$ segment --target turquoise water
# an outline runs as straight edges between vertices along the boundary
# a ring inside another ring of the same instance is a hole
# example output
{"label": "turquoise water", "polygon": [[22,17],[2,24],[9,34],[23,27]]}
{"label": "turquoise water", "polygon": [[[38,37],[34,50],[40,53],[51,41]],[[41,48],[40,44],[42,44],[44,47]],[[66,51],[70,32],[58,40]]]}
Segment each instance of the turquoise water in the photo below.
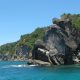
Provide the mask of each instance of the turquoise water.
{"label": "turquoise water", "polygon": [[0,80],[80,80],[80,66],[78,65],[73,65],[65,66],[61,66],[47,67],[32,66],[28,66],[27,63],[28,62],[24,62],[16,61],[17,62],[11,61],[1,61],[0,64]]}

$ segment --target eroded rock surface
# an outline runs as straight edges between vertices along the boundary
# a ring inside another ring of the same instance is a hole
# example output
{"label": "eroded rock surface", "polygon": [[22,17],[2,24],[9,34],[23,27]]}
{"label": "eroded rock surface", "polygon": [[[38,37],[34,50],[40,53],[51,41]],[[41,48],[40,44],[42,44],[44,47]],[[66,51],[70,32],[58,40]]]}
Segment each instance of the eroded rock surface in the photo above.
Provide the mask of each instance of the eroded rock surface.
{"label": "eroded rock surface", "polygon": [[38,40],[36,41],[33,49],[32,56],[33,60],[40,60],[46,62],[48,62],[52,65],[57,65],[70,64],[79,63],[80,55],[80,30],[75,29],[72,25],[70,21],[61,21],[59,22],[57,23],[59,24],[54,24],[50,26],[50,27],[45,34],[43,40]]}

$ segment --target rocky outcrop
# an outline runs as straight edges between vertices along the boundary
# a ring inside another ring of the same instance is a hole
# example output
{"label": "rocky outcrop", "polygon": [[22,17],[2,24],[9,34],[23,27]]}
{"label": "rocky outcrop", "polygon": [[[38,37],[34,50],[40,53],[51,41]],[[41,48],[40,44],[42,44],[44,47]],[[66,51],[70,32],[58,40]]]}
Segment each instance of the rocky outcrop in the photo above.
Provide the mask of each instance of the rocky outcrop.
{"label": "rocky outcrop", "polygon": [[80,58],[80,30],[78,30],[72,26],[71,22],[68,20],[66,21],[61,21],[56,24],[51,25],[45,34],[44,38],[42,39],[44,40],[37,40],[34,45],[34,47],[32,53],[32,59],[35,60],[40,60],[46,62],[48,62],[52,65],[61,65],[66,64],[64,65],[69,64],[71,64],[78,63]]}
{"label": "rocky outcrop", "polygon": [[16,55],[24,58],[25,59],[27,59],[29,55],[29,51],[30,51],[29,47],[25,45],[21,45],[23,46],[18,46],[16,49]]}
{"label": "rocky outcrop", "polygon": [[17,47],[16,50],[16,54],[19,55],[28,55],[29,51],[29,50],[28,46],[24,45]]}
{"label": "rocky outcrop", "polygon": [[29,54],[29,50],[30,51],[28,46],[24,45],[20,46],[17,46],[15,52],[15,54],[11,54],[8,52],[7,52],[4,54],[0,54],[0,61],[5,60],[3,61],[15,60],[15,61],[18,60],[24,60],[28,59]]}

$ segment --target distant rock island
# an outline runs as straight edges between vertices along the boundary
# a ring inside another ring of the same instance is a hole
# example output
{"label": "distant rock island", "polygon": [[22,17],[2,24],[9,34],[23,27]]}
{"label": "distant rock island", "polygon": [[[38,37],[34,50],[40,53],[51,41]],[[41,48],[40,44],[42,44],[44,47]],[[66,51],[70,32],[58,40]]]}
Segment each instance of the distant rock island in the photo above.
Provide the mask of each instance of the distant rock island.
{"label": "distant rock island", "polygon": [[63,14],[60,19],[54,18],[53,18],[52,22],[54,23],[49,26],[41,28],[37,28],[35,31],[30,34],[26,34],[21,36],[20,40],[19,40],[16,42],[10,43],[0,46],[0,60],[28,60],[28,64],[42,65],[46,66],[44,65],[61,65],[76,64],[80,63],[80,14]]}

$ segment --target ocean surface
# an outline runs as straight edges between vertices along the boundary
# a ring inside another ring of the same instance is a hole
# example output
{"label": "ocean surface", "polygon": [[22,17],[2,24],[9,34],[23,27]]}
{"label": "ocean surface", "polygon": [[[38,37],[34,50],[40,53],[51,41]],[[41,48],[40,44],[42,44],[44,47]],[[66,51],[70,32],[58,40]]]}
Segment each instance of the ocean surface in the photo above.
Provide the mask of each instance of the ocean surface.
{"label": "ocean surface", "polygon": [[80,65],[75,65],[61,66],[47,67],[43,67],[32,65],[31,66],[27,65],[27,62],[23,61],[1,61],[0,64],[0,80],[80,80]]}

